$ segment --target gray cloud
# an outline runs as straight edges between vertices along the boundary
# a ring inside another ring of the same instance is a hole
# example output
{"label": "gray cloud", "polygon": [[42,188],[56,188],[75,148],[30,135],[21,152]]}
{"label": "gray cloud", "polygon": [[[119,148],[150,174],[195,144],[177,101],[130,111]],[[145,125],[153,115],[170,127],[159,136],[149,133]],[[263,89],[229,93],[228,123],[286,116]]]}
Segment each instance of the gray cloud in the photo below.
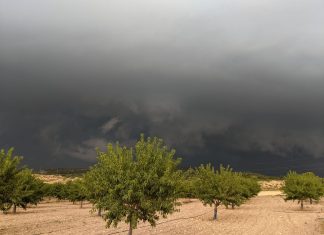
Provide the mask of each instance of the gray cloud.
{"label": "gray cloud", "polygon": [[114,117],[115,118],[112,118],[105,123],[104,124],[101,128],[102,132],[105,134],[111,131],[116,125],[119,121],[118,118]]}
{"label": "gray cloud", "polygon": [[275,174],[282,173],[288,169],[320,171],[324,165],[324,101],[324,55],[323,2],[319,0],[257,1],[183,1],[142,0],[136,1],[73,1],[19,1],[0,0],[0,140],[3,147],[16,146],[17,151],[24,154],[26,163],[34,167],[59,167],[86,166],[95,160],[95,147],[104,147],[106,142],[118,140],[126,144],[132,144],[141,132],[162,137],[169,144],[176,148],[185,166],[206,162],[229,163],[239,169]]}

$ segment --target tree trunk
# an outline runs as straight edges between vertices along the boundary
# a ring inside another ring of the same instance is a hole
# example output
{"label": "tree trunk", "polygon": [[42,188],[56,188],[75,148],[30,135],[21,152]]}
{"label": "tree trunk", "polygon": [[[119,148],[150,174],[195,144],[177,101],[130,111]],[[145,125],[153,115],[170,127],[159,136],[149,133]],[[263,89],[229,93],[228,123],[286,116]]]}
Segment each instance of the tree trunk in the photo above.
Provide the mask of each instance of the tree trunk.
{"label": "tree trunk", "polygon": [[217,212],[218,206],[219,205],[215,204],[214,209],[214,214],[213,219],[216,220],[217,220]]}
{"label": "tree trunk", "polygon": [[83,206],[83,201],[81,199],[80,204],[80,208],[84,207]]}
{"label": "tree trunk", "polygon": [[301,209],[303,209],[304,205],[303,204],[303,200],[301,200]]}
{"label": "tree trunk", "polygon": [[16,214],[16,209],[17,211],[16,207],[16,204],[14,204],[13,207],[13,213]]}
{"label": "tree trunk", "polygon": [[101,216],[102,214],[102,212],[101,214],[102,210],[100,206],[98,209],[98,216]]}
{"label": "tree trunk", "polygon": [[232,209],[236,208],[235,207],[234,203],[231,204]]}
{"label": "tree trunk", "polygon": [[310,204],[312,204],[313,200],[312,202],[312,198],[310,198]]}
{"label": "tree trunk", "polygon": [[225,204],[226,209],[228,209],[228,204]]}
{"label": "tree trunk", "polygon": [[130,220],[129,229],[128,235],[132,235],[132,224]]}

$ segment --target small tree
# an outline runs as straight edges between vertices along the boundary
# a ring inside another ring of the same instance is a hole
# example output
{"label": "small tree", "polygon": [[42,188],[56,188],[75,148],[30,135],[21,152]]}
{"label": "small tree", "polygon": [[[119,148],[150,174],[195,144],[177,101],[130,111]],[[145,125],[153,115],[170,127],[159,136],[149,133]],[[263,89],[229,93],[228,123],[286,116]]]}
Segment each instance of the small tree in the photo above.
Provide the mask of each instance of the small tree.
{"label": "small tree", "polygon": [[67,199],[67,191],[66,186],[65,184],[60,182],[55,182],[57,183],[49,184],[44,184],[47,186],[43,187],[46,193],[45,195],[49,197],[54,197],[59,200],[62,200]]}
{"label": "small tree", "polygon": [[[162,140],[157,138],[148,138],[146,140],[142,134],[140,139],[136,144],[134,150],[124,147],[120,147],[118,143],[115,145],[109,144],[106,152],[98,152],[98,164],[92,169],[97,169],[105,179],[97,184],[105,188],[106,193],[99,205],[105,210],[104,218],[107,222],[108,227],[112,225],[116,226],[122,220],[129,224],[129,235],[140,221],[147,221],[154,227],[160,216],[164,217],[176,210],[178,194],[178,189],[181,177],[180,173],[177,169],[180,160],[174,158],[175,150],[170,150],[164,145]],[[99,178],[100,182],[103,179]]]}
{"label": "small tree", "polygon": [[185,198],[194,198],[196,197],[195,182],[197,179],[196,171],[192,168],[190,168],[187,170],[182,172],[182,178],[180,186],[178,190],[179,190],[179,196]]}
{"label": "small tree", "polygon": [[310,172],[299,174],[295,172],[290,171],[285,178],[285,183],[283,187],[283,190],[285,194],[285,201],[289,200],[293,200],[293,201],[297,200],[300,205],[301,209],[303,209],[304,203],[306,199],[317,201],[323,196],[324,192],[323,184],[321,178],[317,176]]}
{"label": "small tree", "polygon": [[261,191],[261,187],[257,180],[258,179],[246,177],[241,177],[240,181],[241,181],[240,183],[242,187],[242,192],[241,190],[242,197],[246,199],[247,200],[253,197],[259,195],[257,194]]}
{"label": "small tree", "polygon": [[43,196],[42,190],[42,182],[33,176],[31,170],[24,168],[18,168],[22,157],[18,156],[13,156],[14,149],[12,147],[9,151],[5,152],[5,150],[0,150],[0,209],[6,213],[13,206],[13,212],[16,213],[16,207],[21,207],[26,210],[28,204],[37,204],[41,200]]}
{"label": "small tree", "polygon": [[204,205],[214,206],[214,214],[213,218],[216,220],[219,205],[223,204],[228,207],[228,205],[232,205],[232,207],[241,205],[245,201],[253,194],[249,192],[249,196],[245,195],[249,191],[246,185],[243,184],[244,179],[242,175],[238,173],[233,172],[229,166],[227,167],[220,166],[219,170],[215,170],[210,164],[205,165],[207,166],[202,165],[196,169],[198,177],[198,179],[195,184],[196,191],[197,197],[201,200]]}
{"label": "small tree", "polygon": [[87,198],[87,194],[85,186],[84,181],[80,179],[75,179],[77,180],[69,181],[67,182],[65,186],[66,190],[66,198],[72,202],[80,202],[80,208],[82,208],[83,202]]}
{"label": "small tree", "polygon": [[13,207],[13,213],[16,213],[16,207],[20,207],[26,210],[28,204],[37,205],[42,199],[44,194],[43,193],[42,189],[43,185],[43,182],[33,176],[31,170],[28,169],[24,169],[18,173],[15,178],[16,178],[15,183],[15,187],[10,198],[10,202]]}
{"label": "small tree", "polygon": [[243,177],[240,173],[232,172],[230,168],[227,168],[227,169],[226,173],[222,173],[225,175],[225,180],[224,185],[225,184],[227,188],[224,192],[225,196],[223,200],[223,203],[227,209],[230,204],[233,210],[235,206],[239,206],[248,199],[244,197],[243,193],[245,189],[243,182],[244,178]]}
{"label": "small tree", "polygon": [[10,148],[7,152],[3,149],[0,150],[0,208],[3,212],[7,212],[11,207],[12,205],[11,200],[14,190],[15,192],[15,187],[17,178],[16,176],[21,171],[17,168],[22,158],[23,157],[17,156],[13,156],[13,153],[14,149]]}
{"label": "small tree", "polygon": [[221,184],[220,177],[220,173],[213,168],[210,164],[205,165],[207,166],[202,165],[198,168],[197,169],[197,173],[199,178],[196,182],[197,197],[202,201],[204,205],[207,205],[214,206],[214,214],[213,219],[215,220],[217,219],[217,215],[218,207],[224,200],[224,196],[223,191],[225,190],[221,187],[225,184]]}
{"label": "small tree", "polygon": [[90,168],[90,169],[84,176],[84,183],[88,200],[93,204],[93,210],[97,210],[98,212],[98,216],[102,216],[102,202],[104,198],[108,193],[108,187],[107,183],[108,183],[105,179],[110,176],[105,174],[105,169],[101,161],[103,159],[99,158],[99,163],[96,165]]}

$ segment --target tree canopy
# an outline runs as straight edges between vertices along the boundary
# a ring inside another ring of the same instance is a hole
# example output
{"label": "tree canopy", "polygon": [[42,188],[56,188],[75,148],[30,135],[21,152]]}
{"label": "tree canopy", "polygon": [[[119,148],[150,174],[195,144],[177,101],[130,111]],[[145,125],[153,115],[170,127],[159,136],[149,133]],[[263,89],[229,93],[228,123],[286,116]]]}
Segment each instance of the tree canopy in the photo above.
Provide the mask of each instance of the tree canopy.
{"label": "tree canopy", "polygon": [[299,174],[293,171],[289,171],[284,180],[286,184],[282,187],[285,194],[285,200],[291,200],[295,201],[296,199],[300,204],[302,210],[305,202],[304,201],[308,199],[312,201],[312,200],[317,201],[324,195],[324,186],[321,178],[317,176],[312,172],[308,172],[301,174]]}
{"label": "tree canopy", "polygon": [[87,199],[87,193],[83,179],[75,179],[77,180],[72,180],[67,182],[64,187],[65,187],[65,189],[66,199],[67,199],[74,203],[75,202],[80,202],[80,206],[82,209],[83,201]]}
{"label": "tree canopy", "polygon": [[120,221],[124,221],[129,224],[129,234],[132,234],[132,229],[136,227],[139,221],[147,221],[154,227],[160,216],[164,217],[176,210],[177,200],[179,194],[178,189],[180,182],[180,172],[177,167],[181,160],[175,157],[175,151],[168,148],[161,139],[155,138],[145,138],[142,134],[134,148],[121,147],[118,143],[114,144],[108,144],[106,152],[102,152],[98,151],[98,163],[90,170],[91,174],[100,176],[95,178],[94,184],[101,188],[105,192],[103,197],[94,198],[93,201],[99,200],[100,207],[105,210],[104,218],[107,222],[108,227],[112,225],[116,226]]}
{"label": "tree canopy", "polygon": [[195,188],[197,197],[202,201],[204,205],[214,206],[214,214],[213,219],[217,220],[218,206],[222,204],[226,206],[231,205],[233,209],[236,206],[240,206],[244,202],[251,197],[256,195],[260,191],[260,187],[256,180],[249,178],[243,177],[241,173],[235,172],[228,166],[226,168],[221,165],[218,171],[209,164],[206,165],[202,165],[196,169],[198,178],[195,182]]}
{"label": "tree canopy", "polygon": [[40,180],[36,179],[32,174],[31,170],[24,168],[19,168],[20,160],[21,162],[22,157],[13,155],[14,148],[12,148],[7,151],[3,150],[0,151],[0,209],[6,212],[12,207],[15,214],[16,210],[16,207],[21,207],[26,210],[28,204],[36,204],[42,200],[43,194],[42,188],[43,184]]}

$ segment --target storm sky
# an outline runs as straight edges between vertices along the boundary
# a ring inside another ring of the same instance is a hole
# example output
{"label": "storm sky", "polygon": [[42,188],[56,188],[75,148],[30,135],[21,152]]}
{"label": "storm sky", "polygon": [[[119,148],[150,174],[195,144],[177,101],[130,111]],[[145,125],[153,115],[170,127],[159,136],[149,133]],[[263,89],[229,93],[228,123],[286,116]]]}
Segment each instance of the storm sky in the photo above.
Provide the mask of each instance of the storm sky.
{"label": "storm sky", "polygon": [[87,167],[96,161],[95,147],[101,148],[109,142],[119,141],[127,145],[133,144],[140,134],[162,137],[168,145],[176,149],[184,167],[196,166],[202,163],[229,164],[236,170],[254,171],[272,175],[285,174],[287,170],[312,171],[324,176],[324,2],[320,0],[157,0],[20,0],[0,0],[0,148],[15,147],[16,153],[24,156],[24,163],[35,169],[63,167]]}

